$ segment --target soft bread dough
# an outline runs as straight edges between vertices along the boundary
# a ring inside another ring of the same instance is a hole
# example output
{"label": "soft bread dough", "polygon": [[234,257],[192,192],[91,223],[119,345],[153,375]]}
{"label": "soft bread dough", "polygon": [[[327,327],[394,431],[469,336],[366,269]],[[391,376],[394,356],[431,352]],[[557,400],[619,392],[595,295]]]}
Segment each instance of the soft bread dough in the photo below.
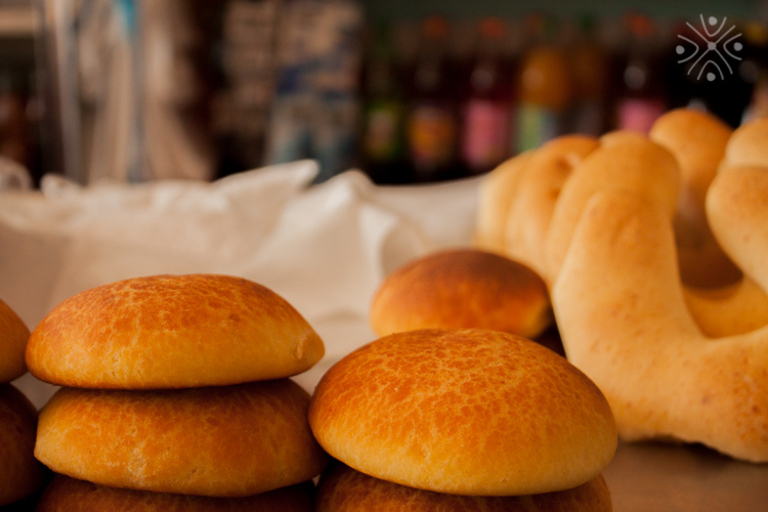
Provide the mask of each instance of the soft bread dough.
{"label": "soft bread dough", "polygon": [[288,378],[229,386],[168,390],[103,390],[60,388],[41,410],[34,455],[54,472],[103,485],[159,492],[225,497],[247,496],[306,481],[320,473],[327,461],[325,454],[315,442],[306,419],[309,397],[306,391]]}
{"label": "soft bread dough", "polygon": [[549,230],[546,235],[545,256],[548,276],[556,278],[563,260],[571,244],[571,238],[585,205],[596,191],[603,190],[636,191],[655,203],[672,218],[675,211],[680,183],[679,167],[675,158],[668,150],[637,133],[628,131],[616,131],[603,136],[600,140],[600,147],[591,152],[578,167],[564,185],[553,212]]}
{"label": "soft bread dough", "polygon": [[545,251],[545,235],[548,231],[555,204],[563,184],[584,158],[598,147],[599,141],[591,137],[576,135],[570,135],[557,138],[543,145],[531,154],[520,173],[517,185],[512,191],[513,197],[504,219],[506,223],[505,229],[504,248],[508,256],[529,266],[550,284],[553,277],[547,272]]}
{"label": "soft bread dough", "polygon": [[253,512],[312,512],[314,486],[311,481],[251,496],[238,498],[216,498],[177,494],[159,493],[107,487],[57,474],[46,488],[34,512]]}
{"label": "soft bread dough", "polygon": [[12,381],[26,373],[27,369],[24,359],[25,346],[31,333],[26,325],[21,319],[4,301],[0,300],[0,383]]}
{"label": "soft bread dough", "polygon": [[669,438],[702,443],[737,458],[757,462],[768,461],[768,327],[745,334],[713,339],[704,336],[686,308],[676,261],[674,235],[668,213],[652,203],[631,193],[600,192],[589,201],[552,291],[554,308],[567,356],[595,382],[606,395],[617,422],[621,437],[627,440],[651,438]]}
{"label": "soft bread dough", "polygon": [[507,160],[489,173],[481,182],[479,186],[479,194],[481,199],[478,203],[478,208],[473,242],[478,247],[490,251],[504,253],[505,242],[506,216],[509,209],[522,172],[533,152],[525,152]]}
{"label": "soft bread dough", "polygon": [[323,475],[319,481],[315,512],[402,512],[445,512],[456,511],[491,512],[550,512],[557,511],[580,512],[610,512],[612,507],[609,489],[601,474],[576,488],[556,492],[522,496],[474,496],[452,495],[421,490],[400,485],[371,477],[343,465],[338,465]]}
{"label": "soft bread dough", "polygon": [[331,456],[368,475],[407,486],[444,493],[468,495],[519,495],[557,491],[576,487],[596,477],[612,459],[617,445],[615,425],[609,406],[595,385],[562,357],[530,340],[497,331],[469,329],[465,330],[420,330],[394,334],[369,343],[346,356],[326,372],[314,391],[308,419],[316,439]]}
{"label": "soft bread dough", "polygon": [[655,121],[649,133],[649,138],[670,150],[677,159],[681,174],[681,184],[676,213],[675,228],[681,276],[684,284],[697,288],[709,288],[727,286],[740,280],[742,272],[723,251],[710,229],[705,210],[706,195],[712,181],[715,177],[733,131],[729,126],[710,114],[691,109],[677,109],[668,112]]}
{"label": "soft bread dough", "polygon": [[91,289],[65,300],[50,312],[32,332],[26,350],[26,361],[31,373],[41,380],[62,386],[107,389],[141,389],[174,388],[232,384],[292,376],[310,369],[324,354],[324,343],[302,316],[284,299],[266,287],[241,278],[222,275],[194,274],[150,276],[125,280]]}

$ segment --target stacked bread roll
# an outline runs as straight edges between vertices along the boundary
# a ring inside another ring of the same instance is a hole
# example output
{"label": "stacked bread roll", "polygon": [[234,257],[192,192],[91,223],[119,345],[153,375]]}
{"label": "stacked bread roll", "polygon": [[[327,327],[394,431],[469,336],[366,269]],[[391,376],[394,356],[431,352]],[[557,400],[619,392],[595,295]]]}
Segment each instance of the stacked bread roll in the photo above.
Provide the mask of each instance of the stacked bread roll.
{"label": "stacked bread roll", "polygon": [[617,445],[616,427],[609,406],[595,385],[562,357],[526,338],[488,329],[422,329],[396,333],[378,339],[350,353],[329,369],[315,388],[309,411],[310,426],[318,442],[336,460],[320,478],[316,507],[317,511],[409,510],[428,511],[451,510],[611,510],[610,496],[600,473],[612,458]]}
{"label": "stacked bread roll", "polygon": [[221,275],[152,276],[126,280],[90,289],[66,300],[49,313],[32,332],[26,351],[26,363],[35,377],[61,387],[40,412],[34,455],[57,475],[42,497],[39,510],[110,510],[130,502],[133,510],[251,510],[257,504],[265,504],[260,510],[311,510],[311,485],[304,484],[321,472],[328,459],[313,437],[307,422],[309,394],[289,378],[310,368],[324,355],[324,344],[302,316],[284,299],[267,288],[244,279]]}
{"label": "stacked bread roll", "polygon": [[627,441],[654,438],[701,443],[738,459],[768,462],[768,266],[764,261],[768,246],[768,119],[758,119],[732,130],[709,114],[685,109],[668,112],[657,121],[648,136],[619,130],[597,139],[572,135],[557,139],[511,161],[491,173],[481,188],[476,243],[535,265],[551,291],[554,314],[568,359],[596,382],[610,403],[621,435]]}
{"label": "stacked bread roll", "polygon": [[22,392],[10,382],[25,374],[27,370],[24,361],[24,349],[30,334],[26,325],[13,310],[4,301],[0,300],[0,507],[18,502],[36,492],[44,480],[44,468],[33,456],[37,418],[37,410]]}

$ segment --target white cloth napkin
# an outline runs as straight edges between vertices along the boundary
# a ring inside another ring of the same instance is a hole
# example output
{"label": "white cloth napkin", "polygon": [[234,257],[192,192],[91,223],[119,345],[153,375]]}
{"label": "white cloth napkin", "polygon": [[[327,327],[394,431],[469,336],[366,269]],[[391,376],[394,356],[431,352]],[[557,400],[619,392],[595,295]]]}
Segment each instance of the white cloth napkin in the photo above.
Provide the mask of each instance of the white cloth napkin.
{"label": "white cloth napkin", "polygon": [[[373,184],[360,171],[350,170],[321,184],[309,186],[318,169],[315,161],[302,161],[235,174],[211,183],[176,180],[141,184],[99,183],[83,187],[54,176],[45,176],[40,191],[0,193],[0,296],[33,328],[57,303],[85,289],[125,278],[162,273],[212,272],[241,276],[263,284],[288,300],[320,334],[326,344],[326,356],[315,368],[295,378],[310,391],[327,368],[351,350],[375,338],[366,321],[371,297],[385,275],[409,260],[436,249],[470,244],[476,206],[478,178],[431,185],[381,187]],[[52,390],[28,375],[16,382],[38,406],[46,400]]]}

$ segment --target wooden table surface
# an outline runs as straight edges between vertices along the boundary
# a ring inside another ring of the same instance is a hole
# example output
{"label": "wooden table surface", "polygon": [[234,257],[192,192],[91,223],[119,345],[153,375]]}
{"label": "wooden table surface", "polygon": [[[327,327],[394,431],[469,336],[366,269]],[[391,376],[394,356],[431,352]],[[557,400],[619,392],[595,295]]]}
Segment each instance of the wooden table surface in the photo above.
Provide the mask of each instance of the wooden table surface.
{"label": "wooden table surface", "polygon": [[613,460],[603,473],[611,492],[614,512],[768,512],[768,464],[757,464],[738,461],[701,446],[643,442],[639,443],[621,443]]}

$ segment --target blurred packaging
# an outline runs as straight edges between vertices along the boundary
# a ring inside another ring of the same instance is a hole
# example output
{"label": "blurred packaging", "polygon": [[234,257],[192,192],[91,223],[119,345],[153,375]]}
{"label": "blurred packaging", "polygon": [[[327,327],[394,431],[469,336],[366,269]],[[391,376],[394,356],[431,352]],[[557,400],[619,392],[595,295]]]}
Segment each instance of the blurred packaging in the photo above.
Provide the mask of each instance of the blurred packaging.
{"label": "blurred packaging", "polygon": [[201,103],[207,100],[202,90],[195,52],[202,41],[196,31],[189,2],[182,0],[42,0],[43,20],[41,39],[40,71],[44,76],[48,121],[52,123],[56,144],[47,148],[56,154],[48,171],[60,173],[78,182],[88,183],[100,180],[138,181],[173,178],[209,179],[214,173],[213,149],[201,115]]}
{"label": "blurred packaging", "polygon": [[357,2],[346,0],[290,0],[282,3],[276,47],[277,65],[276,86],[267,138],[266,164],[283,163],[308,158],[316,159],[321,167],[316,181],[323,181],[340,172],[352,168],[356,162],[359,119],[360,115],[359,80],[362,55],[363,13]]}
{"label": "blurred packaging", "polygon": [[274,89],[276,68],[275,45],[280,0],[230,0],[223,8],[220,44],[220,64],[224,85],[217,90],[212,101],[212,119],[215,138],[220,150],[221,164],[219,171],[221,175],[261,166],[265,157],[265,144]]}

